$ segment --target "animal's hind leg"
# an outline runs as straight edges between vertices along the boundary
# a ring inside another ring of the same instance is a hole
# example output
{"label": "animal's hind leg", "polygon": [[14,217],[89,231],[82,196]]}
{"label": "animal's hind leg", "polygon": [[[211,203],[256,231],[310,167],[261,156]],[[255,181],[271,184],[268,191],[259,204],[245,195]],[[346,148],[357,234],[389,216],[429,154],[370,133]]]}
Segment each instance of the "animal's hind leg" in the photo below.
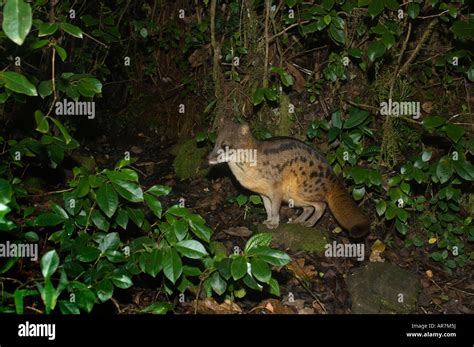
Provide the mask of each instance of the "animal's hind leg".
{"label": "animal's hind leg", "polygon": [[303,211],[298,217],[291,221],[292,224],[300,224],[304,223],[309,216],[313,213],[314,209],[314,207],[312,206],[304,206],[303,209]]}
{"label": "animal's hind leg", "polygon": [[326,207],[326,203],[322,202],[317,202],[319,203],[313,203],[313,206],[315,211],[313,215],[305,222],[302,224],[307,227],[311,227],[315,225],[318,220],[320,219],[324,212]]}

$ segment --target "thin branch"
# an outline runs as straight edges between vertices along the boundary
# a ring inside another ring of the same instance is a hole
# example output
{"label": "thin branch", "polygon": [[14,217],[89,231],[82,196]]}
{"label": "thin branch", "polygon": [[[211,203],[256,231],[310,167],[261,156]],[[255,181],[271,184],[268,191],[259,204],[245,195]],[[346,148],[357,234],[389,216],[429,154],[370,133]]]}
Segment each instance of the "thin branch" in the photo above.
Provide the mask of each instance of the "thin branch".
{"label": "thin branch", "polygon": [[293,28],[297,26],[309,23],[309,21],[304,21],[300,22],[294,23],[293,24],[287,27],[280,32],[272,36],[269,40],[271,42],[278,37],[282,35]]}
{"label": "thin branch", "polygon": [[270,6],[270,0],[265,0],[265,27],[264,31],[265,39],[265,55],[263,75],[263,83],[262,83],[264,88],[268,87],[268,75],[269,53],[269,45],[270,41],[269,34],[269,28]]}

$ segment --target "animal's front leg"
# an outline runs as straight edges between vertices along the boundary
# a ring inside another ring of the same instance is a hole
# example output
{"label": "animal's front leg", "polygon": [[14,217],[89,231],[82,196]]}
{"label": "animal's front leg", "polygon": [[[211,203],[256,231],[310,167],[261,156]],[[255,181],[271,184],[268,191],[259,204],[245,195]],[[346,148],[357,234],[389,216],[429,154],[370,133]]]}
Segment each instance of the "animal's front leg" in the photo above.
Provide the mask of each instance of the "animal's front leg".
{"label": "animal's front leg", "polygon": [[[279,223],[279,212],[281,205],[282,197],[278,195],[275,194],[269,197],[268,196],[268,200],[267,204],[269,203],[270,205],[268,210],[266,205],[267,215],[267,220],[263,223],[270,229],[274,229],[278,227]],[[264,203],[265,205],[265,201],[264,199]]]}
{"label": "animal's front leg", "polygon": [[261,197],[263,201],[264,206],[267,214],[267,218],[264,223],[265,224],[271,220],[272,215],[271,204],[270,200],[267,196],[263,195],[261,195]]}

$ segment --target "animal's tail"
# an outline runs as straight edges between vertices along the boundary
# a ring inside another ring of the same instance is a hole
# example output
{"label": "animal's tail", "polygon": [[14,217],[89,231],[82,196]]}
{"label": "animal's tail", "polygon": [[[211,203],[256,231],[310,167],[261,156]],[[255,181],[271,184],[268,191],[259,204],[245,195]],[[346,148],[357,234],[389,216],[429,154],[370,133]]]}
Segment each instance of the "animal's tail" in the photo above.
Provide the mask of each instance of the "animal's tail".
{"label": "animal's tail", "polygon": [[341,182],[336,181],[329,190],[327,196],[327,202],[332,213],[340,225],[350,233],[351,237],[355,238],[359,238],[366,235],[369,231],[370,227],[370,221],[360,210]]}

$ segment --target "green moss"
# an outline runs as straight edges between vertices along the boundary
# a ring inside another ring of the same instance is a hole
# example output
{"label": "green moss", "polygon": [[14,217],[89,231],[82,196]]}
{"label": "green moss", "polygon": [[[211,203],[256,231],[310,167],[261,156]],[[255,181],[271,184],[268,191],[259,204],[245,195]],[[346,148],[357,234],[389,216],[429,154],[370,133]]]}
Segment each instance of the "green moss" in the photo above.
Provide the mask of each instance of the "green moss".
{"label": "green moss", "polygon": [[325,231],[315,228],[309,228],[296,224],[280,224],[278,228],[270,230],[265,225],[259,225],[257,229],[258,234],[264,232],[272,234],[274,246],[291,249],[293,251],[303,251],[321,254],[325,251],[325,246],[329,241],[328,235]]}
{"label": "green moss", "polygon": [[210,171],[202,168],[208,149],[206,147],[198,148],[195,139],[189,139],[175,146],[171,152],[176,154],[176,156],[173,162],[173,167],[176,174],[181,180],[192,179],[192,178],[203,177]]}

